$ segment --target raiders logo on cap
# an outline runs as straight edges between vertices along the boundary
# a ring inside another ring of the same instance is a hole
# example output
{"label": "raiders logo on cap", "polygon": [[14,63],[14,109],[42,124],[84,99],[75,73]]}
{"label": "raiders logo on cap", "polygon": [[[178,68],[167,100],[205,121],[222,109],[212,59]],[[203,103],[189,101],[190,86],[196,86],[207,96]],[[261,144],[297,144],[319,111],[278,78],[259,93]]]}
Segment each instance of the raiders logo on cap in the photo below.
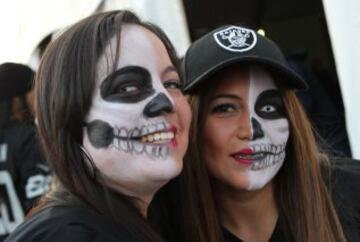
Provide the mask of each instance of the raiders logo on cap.
{"label": "raiders logo on cap", "polygon": [[227,50],[235,52],[242,52],[247,51],[253,48],[255,45],[257,41],[256,33],[252,30],[246,28],[234,26],[230,26],[230,27],[214,33],[213,36],[218,45]]}

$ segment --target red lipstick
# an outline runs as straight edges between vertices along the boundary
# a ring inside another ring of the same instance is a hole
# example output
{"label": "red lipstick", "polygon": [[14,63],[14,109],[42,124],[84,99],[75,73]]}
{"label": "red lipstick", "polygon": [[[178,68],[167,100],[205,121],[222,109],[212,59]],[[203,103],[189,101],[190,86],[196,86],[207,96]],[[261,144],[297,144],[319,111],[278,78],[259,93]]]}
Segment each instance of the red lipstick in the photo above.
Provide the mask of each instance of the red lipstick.
{"label": "red lipstick", "polygon": [[245,165],[251,165],[253,161],[253,160],[250,156],[254,153],[252,149],[248,148],[245,148],[237,152],[230,155],[238,162]]}
{"label": "red lipstick", "polygon": [[177,129],[173,124],[169,129],[169,131],[173,132],[174,133],[174,137],[170,142],[170,146],[175,149],[176,148],[178,147],[178,143],[176,139]]}

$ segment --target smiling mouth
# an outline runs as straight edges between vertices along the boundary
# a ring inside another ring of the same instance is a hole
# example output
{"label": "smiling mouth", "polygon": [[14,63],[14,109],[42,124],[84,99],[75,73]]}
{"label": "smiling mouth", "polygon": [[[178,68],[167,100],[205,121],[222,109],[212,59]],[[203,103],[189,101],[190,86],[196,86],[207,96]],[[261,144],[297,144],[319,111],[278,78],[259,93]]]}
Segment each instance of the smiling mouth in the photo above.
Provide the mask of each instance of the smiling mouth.
{"label": "smiling mouth", "polygon": [[275,145],[273,144],[263,144],[259,145],[255,145],[250,148],[243,149],[238,152],[229,155],[234,158],[238,162],[250,166],[250,170],[259,170],[264,169],[276,164],[281,161],[285,158],[285,148],[286,144]]}
{"label": "smiling mouth", "polygon": [[177,129],[175,126],[166,124],[167,123],[163,122],[157,124],[145,125],[140,128],[136,128],[129,130],[122,128],[114,127],[114,138],[113,147],[125,152],[130,153],[134,153],[138,154],[145,153],[153,157],[160,157],[164,158],[168,156],[170,152],[170,148],[177,148],[177,142],[175,138],[177,133]]}
{"label": "smiling mouth", "polygon": [[175,137],[175,133],[173,132],[168,132],[164,131],[166,132],[159,132],[151,134],[144,136],[142,136],[140,142],[143,143],[163,144],[170,142]]}
{"label": "smiling mouth", "polygon": [[176,133],[176,129],[177,128],[173,127],[169,129],[171,130],[166,130],[158,131],[140,136],[131,137],[131,141],[132,140],[145,144],[155,144],[153,145],[159,144],[157,145],[166,144],[174,141]]}
{"label": "smiling mouth", "polygon": [[[114,138],[121,140],[127,140],[134,141],[145,144],[155,144],[153,145],[160,144],[166,144],[173,141],[175,138],[177,131],[176,127],[174,126],[169,127],[171,128],[167,128],[161,129],[167,125],[165,124],[160,124],[158,125],[148,126],[144,126],[140,129],[136,128],[126,133],[127,132],[122,129],[115,129],[114,136]],[[158,128],[158,130],[155,129]]]}

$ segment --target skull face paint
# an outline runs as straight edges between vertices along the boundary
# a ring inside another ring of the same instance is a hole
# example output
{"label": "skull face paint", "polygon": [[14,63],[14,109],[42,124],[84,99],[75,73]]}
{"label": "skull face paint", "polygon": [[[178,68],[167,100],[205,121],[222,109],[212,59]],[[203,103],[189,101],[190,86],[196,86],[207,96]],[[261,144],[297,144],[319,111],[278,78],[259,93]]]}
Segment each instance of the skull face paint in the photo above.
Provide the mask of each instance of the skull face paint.
{"label": "skull face paint", "polygon": [[[285,159],[285,149],[289,134],[289,124],[285,114],[284,105],[282,101],[281,96],[271,76],[265,69],[257,67],[251,67],[250,71],[249,106],[251,119],[255,121],[259,124],[256,129],[255,125],[252,125],[253,135],[252,139],[249,142],[249,146],[252,152],[248,157],[252,158],[252,163],[249,172],[249,181],[250,181],[248,189],[252,190],[261,188],[269,182],[276,174],[282,165]],[[257,136],[255,134],[260,131],[264,134]]]}
{"label": "skull face paint", "polygon": [[289,124],[285,114],[285,110],[281,95],[270,74],[263,68],[254,66],[244,69],[235,66],[212,78],[218,84],[209,98],[209,107],[206,112],[203,133],[203,140],[202,154],[210,173],[216,180],[241,190],[255,190],[260,189],[270,182],[279,170],[285,159],[285,149],[289,134]]}
{"label": "skull face paint", "polygon": [[84,147],[93,160],[95,165],[108,185],[113,188],[127,195],[139,197],[151,197],[153,193],[170,179],[179,174],[182,168],[182,160],[187,147],[189,127],[191,116],[189,106],[180,89],[180,80],[178,74],[171,61],[164,45],[156,35],[141,26],[133,25],[124,25],[121,32],[120,51],[117,67],[114,73],[110,71],[116,49],[115,36],[98,62],[97,80],[91,107],[86,119],[86,124],[83,141]]}

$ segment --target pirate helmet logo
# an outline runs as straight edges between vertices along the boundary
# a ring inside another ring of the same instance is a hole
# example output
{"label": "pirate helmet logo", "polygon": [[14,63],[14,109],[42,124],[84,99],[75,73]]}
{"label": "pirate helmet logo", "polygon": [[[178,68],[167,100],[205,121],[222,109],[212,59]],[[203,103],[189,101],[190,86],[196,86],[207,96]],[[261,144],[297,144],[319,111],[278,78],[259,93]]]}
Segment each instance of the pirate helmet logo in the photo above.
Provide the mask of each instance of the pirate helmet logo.
{"label": "pirate helmet logo", "polygon": [[255,45],[257,41],[256,33],[252,30],[246,28],[234,26],[230,26],[230,27],[214,33],[213,36],[218,45],[227,50],[235,52],[242,52],[247,51],[253,48]]}

